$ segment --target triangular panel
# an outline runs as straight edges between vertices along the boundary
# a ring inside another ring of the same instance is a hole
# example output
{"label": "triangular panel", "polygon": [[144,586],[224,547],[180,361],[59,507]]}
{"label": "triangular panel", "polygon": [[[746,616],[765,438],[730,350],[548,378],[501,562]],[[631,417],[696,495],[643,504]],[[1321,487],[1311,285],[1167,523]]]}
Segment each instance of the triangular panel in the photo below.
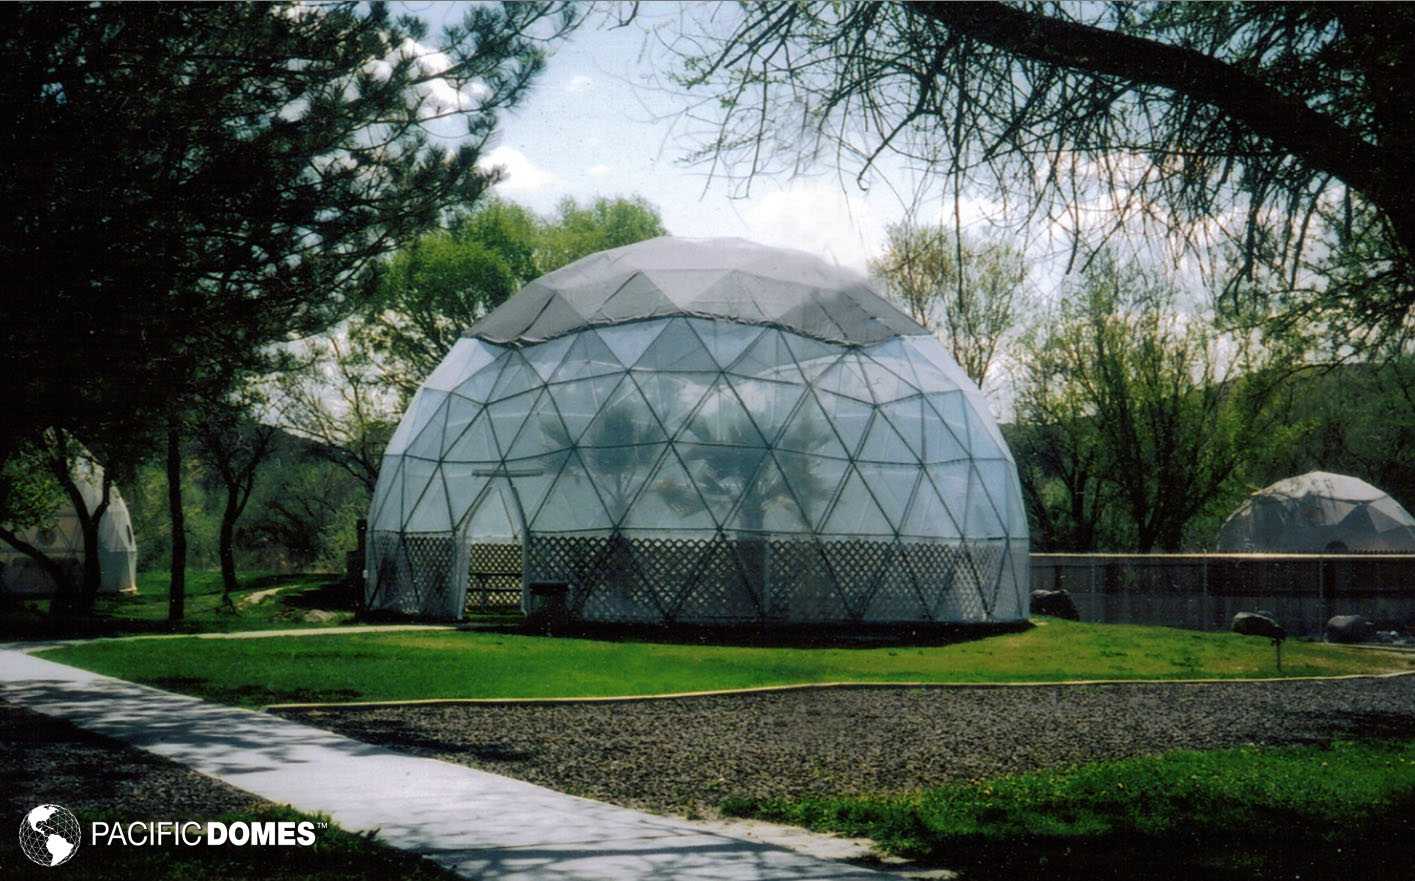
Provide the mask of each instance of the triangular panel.
{"label": "triangular panel", "polygon": [[961,538],[962,533],[952,512],[941,500],[930,479],[925,478],[919,484],[913,504],[900,531],[905,535],[930,538],[951,539]]}
{"label": "triangular panel", "polygon": [[581,457],[613,522],[619,523],[655,468],[667,447],[666,442],[648,445],[586,448],[581,448]]}
{"label": "triangular panel", "polygon": [[679,441],[675,445],[676,452],[693,478],[695,484],[717,523],[724,524],[758,471],[767,451],[760,448],[701,445]]}
{"label": "triangular panel", "polygon": [[816,396],[835,432],[849,454],[853,456],[858,449],[873,414],[873,407],[853,399],[821,391]]}
{"label": "triangular panel", "polygon": [[766,331],[728,367],[729,372],[737,375],[795,383],[804,382],[793,355],[779,331],[773,329]]}
{"label": "triangular panel", "polygon": [[791,415],[805,390],[805,386],[780,382],[775,382],[732,376],[728,380],[767,443],[775,444],[784,424]]}
{"label": "triangular panel", "polygon": [[544,395],[543,391],[527,392],[516,397],[493,401],[487,408],[493,431],[503,455],[509,455],[513,441],[525,423],[533,407]]}
{"label": "triangular panel", "polygon": [[858,459],[882,462],[905,463],[918,463],[914,453],[881,412],[877,411],[858,454]]}
{"label": "triangular panel", "polygon": [[646,414],[646,419],[656,416],[667,435],[671,438],[677,434],[687,419],[693,412],[716,379],[716,373],[682,373],[644,372],[635,374],[633,378],[651,407],[651,414]]}
{"label": "triangular panel", "polygon": [[495,465],[459,463],[444,463],[442,466],[443,478],[447,485],[450,513],[454,530],[464,524],[468,513],[482,491],[491,478],[485,473]]}
{"label": "triangular panel", "polygon": [[422,458],[439,459],[443,450],[444,429],[447,421],[448,403],[445,399],[408,446],[405,454]]}
{"label": "triangular panel", "polygon": [[561,419],[553,397],[548,394],[539,394],[522,426],[514,438],[506,455],[507,459],[518,459],[541,455],[555,450],[568,448],[574,444],[574,440]]}
{"label": "triangular panel", "polygon": [[683,433],[683,439],[697,443],[760,447],[765,443],[752,420],[725,379],[719,379],[708,391],[698,408],[689,419]]}
{"label": "triangular panel", "polygon": [[778,449],[774,454],[788,486],[795,498],[803,508],[810,528],[820,528],[822,520],[838,490],[848,467],[848,462],[843,459],[801,454]]}
{"label": "triangular panel", "polygon": [[625,368],[594,330],[585,329],[575,334],[574,340],[553,377],[554,381],[578,380],[600,375],[620,372]]}
{"label": "triangular panel", "polygon": [[580,446],[607,447],[666,442],[668,438],[658,422],[653,417],[635,382],[626,379],[612,392],[579,440]]}
{"label": "triangular panel", "polygon": [[[866,356],[861,358],[860,362],[871,392],[877,402],[885,402],[892,401],[918,394],[918,389],[910,383],[905,381],[900,375],[886,366]],[[908,367],[904,363],[901,367]]]}
{"label": "triangular panel", "polygon": [[573,335],[565,335],[551,341],[531,346],[521,352],[542,381],[549,381],[556,371],[574,340]]}
{"label": "triangular panel", "polygon": [[763,334],[772,331],[764,331],[761,327],[722,320],[688,319],[689,324],[710,353],[716,365],[720,368],[726,368],[739,358],[742,352]]}
{"label": "triangular panel", "polygon": [[915,465],[895,465],[881,464],[859,461],[856,466],[892,526],[897,531],[902,525],[922,470]]}
{"label": "triangular panel", "polygon": [[662,457],[658,466],[637,496],[623,520],[622,527],[626,529],[645,529],[662,530],[666,528],[682,531],[714,531],[717,525],[710,515],[707,504],[677,457],[671,451]]}
{"label": "triangular panel", "polygon": [[826,343],[820,341],[790,333],[783,333],[783,337],[793,355],[798,367],[807,381],[812,382],[822,373],[836,362],[844,351],[843,347]]}
{"label": "triangular panel", "polygon": [[470,400],[482,403],[490,399],[494,387],[499,379],[502,368],[510,362],[514,352],[507,351],[498,356],[495,360],[473,373],[471,377],[454,389],[455,393]]}
{"label": "triangular panel", "polygon": [[612,524],[589,475],[578,455],[572,452],[536,515],[531,528],[536,532],[570,532],[608,529]]}
{"label": "triangular panel", "polygon": [[[904,440],[912,453],[922,461],[925,453],[926,443],[924,432],[924,415],[926,407],[921,396],[916,396],[884,405],[879,409],[888,419],[891,425]],[[928,413],[937,421],[937,416],[929,408]]]}
{"label": "triangular panel", "polygon": [[533,522],[546,496],[548,490],[557,478],[571,454],[567,450],[508,464],[506,471],[528,522]]}
{"label": "triangular panel", "polygon": [[857,471],[852,468],[830,515],[820,532],[828,534],[846,536],[893,536],[893,528],[876,503]]}
{"label": "triangular panel", "polygon": [[571,443],[578,443],[586,429],[624,378],[621,374],[606,374],[587,379],[553,384],[548,387]]}
{"label": "triangular panel", "polygon": [[633,366],[639,369],[675,371],[715,371],[719,369],[716,362],[684,319],[673,319]]}
{"label": "triangular panel", "polygon": [[542,379],[519,352],[513,352],[511,358],[504,366],[499,377],[490,394],[490,400],[496,400],[506,398],[522,393],[542,383]]}
{"label": "triangular panel", "polygon": [[769,455],[749,485],[734,513],[729,528],[755,533],[778,533],[797,534],[810,530],[806,520],[797,504],[787,479]]}
{"label": "triangular panel", "polygon": [[476,417],[449,446],[444,456],[444,461],[475,462],[491,462],[501,459],[501,454],[491,427],[487,409],[480,410]]}
{"label": "triangular panel", "polygon": [[426,489],[413,508],[404,525],[404,531],[412,533],[441,532],[449,532],[452,527],[449,510],[448,497],[442,476],[439,472],[433,474]]}
{"label": "triangular panel", "polygon": [[809,453],[842,458],[848,455],[815,395],[807,392],[787,425],[776,442],[777,448],[803,453]]}
{"label": "triangular panel", "polygon": [[667,320],[651,320],[598,328],[597,332],[604,343],[614,354],[619,363],[626,365],[632,365],[638,362],[644,352],[668,324]]}
{"label": "triangular panel", "polygon": [[856,355],[850,353],[821,373],[814,383],[817,388],[846,396],[865,403],[872,403],[874,399],[871,394],[867,377]]}
{"label": "triangular panel", "polygon": [[970,538],[997,538],[1006,536],[1007,531],[1000,516],[989,495],[983,480],[975,468],[970,468],[967,503],[964,526],[965,534]]}
{"label": "triangular panel", "polygon": [[925,395],[925,400],[934,410],[962,449],[972,450],[967,418],[965,414],[966,402],[963,393],[959,392],[932,393]]}

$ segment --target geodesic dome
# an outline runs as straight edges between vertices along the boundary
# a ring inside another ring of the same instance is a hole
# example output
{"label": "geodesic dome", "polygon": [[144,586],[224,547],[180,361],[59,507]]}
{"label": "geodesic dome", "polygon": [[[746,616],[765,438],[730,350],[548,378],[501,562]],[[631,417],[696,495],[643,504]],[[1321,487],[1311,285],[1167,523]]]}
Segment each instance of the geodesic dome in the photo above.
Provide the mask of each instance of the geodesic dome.
{"label": "geodesic dome", "polygon": [[[107,593],[136,590],[136,545],[128,509],[115,485],[110,488],[110,503],[98,527],[100,574],[100,592]],[[66,500],[59,506],[52,523],[22,530],[17,534],[20,538],[44,552],[62,566],[72,567],[76,582],[81,576],[84,553],[84,542],[81,524],[72,504]],[[48,572],[28,556],[0,540],[0,592],[30,596],[50,596],[57,587]],[[80,457],[73,468],[73,478],[88,510],[95,510],[102,498],[103,469],[85,457]]]}
{"label": "geodesic dome", "polygon": [[863,278],[806,254],[732,239],[690,240],[664,237],[588,256],[532,283],[469,330],[419,390],[387,448],[370,513],[366,589],[367,606],[443,618],[460,618],[469,586],[507,577],[523,591],[536,582],[565,583],[571,615],[593,622],[690,623],[1012,621],[1028,616],[1028,541],[1015,464],[980,394],[936,339],[876,294]]}
{"label": "geodesic dome", "polygon": [[1217,549],[1225,551],[1309,552],[1392,552],[1415,553],[1415,519],[1392,497],[1356,477],[1315,471],[1276,482],[1252,495],[1221,525]]}

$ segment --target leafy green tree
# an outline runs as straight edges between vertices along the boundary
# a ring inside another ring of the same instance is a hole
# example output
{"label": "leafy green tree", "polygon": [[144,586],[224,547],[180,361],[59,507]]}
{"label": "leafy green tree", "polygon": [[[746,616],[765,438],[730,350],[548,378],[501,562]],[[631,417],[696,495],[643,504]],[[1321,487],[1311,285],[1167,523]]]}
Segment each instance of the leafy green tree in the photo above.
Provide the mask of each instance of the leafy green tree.
{"label": "leafy green tree", "polygon": [[517,280],[507,260],[488,246],[468,236],[439,232],[425,235],[390,261],[380,286],[379,301],[384,308],[371,320],[356,323],[354,333],[373,351],[378,353],[390,381],[400,390],[404,400],[410,399],[423,379],[432,372],[467,327],[508,298],[517,289]]}
{"label": "leafy green tree", "polygon": [[[1365,4],[1228,3],[900,2],[791,3],[756,0],[727,16],[704,10],[676,44],[682,63],[676,82],[700,94],[691,114],[705,126],[694,160],[745,184],[760,174],[799,173],[827,161],[854,177],[889,153],[953,178],[960,188],[1008,202],[1018,223],[1040,218],[1073,234],[1078,251],[1127,228],[1179,240],[1200,252],[1216,239],[1232,242],[1242,255],[1226,293],[1268,300],[1288,316],[1318,312],[1347,343],[1366,346],[1410,334],[1415,290],[1415,168],[1409,161],[1415,126],[1409,100],[1415,39],[1415,8]],[[1285,268],[1280,288],[1246,284],[1253,269],[1263,263]]]}
{"label": "leafy green tree", "polygon": [[540,273],[550,272],[591,253],[627,245],[667,234],[657,209],[641,196],[628,197],[599,197],[584,206],[569,198],[562,200],[553,216],[544,222],[537,245],[537,267]]}
{"label": "leafy green tree", "polygon": [[[1047,535],[1047,508],[1059,500],[1078,543],[1097,538],[1105,504],[1113,504],[1126,514],[1124,542],[1141,552],[1184,547],[1187,526],[1240,483],[1247,465],[1261,458],[1263,448],[1286,440],[1271,400],[1282,374],[1271,369],[1268,350],[1241,335],[1221,335],[1209,328],[1209,316],[1181,308],[1175,288],[1143,266],[1122,264],[1106,252],[1085,271],[1081,287],[1063,300],[1048,329],[1036,336],[1019,360],[1028,365],[1018,395],[1018,422],[1039,441],[1032,448],[1055,460],[1019,463],[1031,511]],[[1062,499],[1046,499],[1047,485],[1040,477],[1054,478],[1051,489],[1061,491]]]}

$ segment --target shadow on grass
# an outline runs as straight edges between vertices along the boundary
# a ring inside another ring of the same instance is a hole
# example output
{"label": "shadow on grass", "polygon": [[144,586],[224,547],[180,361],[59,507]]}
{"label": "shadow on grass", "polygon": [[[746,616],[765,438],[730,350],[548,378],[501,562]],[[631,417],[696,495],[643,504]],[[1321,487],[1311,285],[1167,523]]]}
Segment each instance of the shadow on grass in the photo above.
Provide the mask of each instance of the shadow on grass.
{"label": "shadow on grass", "polygon": [[[165,604],[166,590],[113,597],[100,597],[99,602],[105,606],[88,614],[56,619],[47,613],[49,599],[18,599],[0,595],[0,640],[55,639],[74,639],[134,635],[176,633],[194,633],[226,629],[206,619],[211,614],[229,618],[231,613],[218,609],[212,612],[194,613],[189,606],[195,600],[221,594],[218,581],[215,591],[188,592],[189,618],[175,625],[160,617],[148,618],[131,616],[138,610],[150,611],[154,606]],[[281,606],[299,610],[320,609],[343,611],[352,608],[352,596],[345,585],[327,573],[294,573],[262,576],[243,580],[234,597],[262,590],[326,578],[325,583],[311,589],[276,597]],[[342,605],[319,605],[327,601]]]}
{"label": "shadow on grass", "polygon": [[[685,625],[619,624],[575,622],[553,626],[516,614],[479,614],[459,624],[460,631],[547,636],[615,642],[778,648],[899,648],[941,646],[975,641],[1029,630],[1036,626],[1029,621],[981,624],[927,623],[888,624],[868,622],[825,624],[790,624],[710,626]],[[360,615],[361,623],[448,623],[383,611],[370,611]]]}

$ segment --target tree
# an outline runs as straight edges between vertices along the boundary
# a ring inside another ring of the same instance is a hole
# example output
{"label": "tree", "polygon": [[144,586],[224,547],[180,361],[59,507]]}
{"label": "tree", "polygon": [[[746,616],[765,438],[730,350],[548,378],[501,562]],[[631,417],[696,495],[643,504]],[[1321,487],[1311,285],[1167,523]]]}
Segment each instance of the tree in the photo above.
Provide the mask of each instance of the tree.
{"label": "tree", "polygon": [[536,262],[539,273],[550,272],[591,253],[627,245],[667,234],[657,208],[642,197],[598,197],[584,207],[569,197],[560,202],[553,217],[545,221],[538,237]]}
{"label": "tree", "polygon": [[271,391],[272,407],[281,426],[296,435],[313,442],[312,456],[331,463],[355,478],[371,496],[377,484],[383,452],[397,425],[399,401],[368,352],[368,347],[350,339],[332,336],[308,341],[297,359],[299,366],[276,374]]}
{"label": "tree", "polygon": [[[93,454],[62,428],[44,432],[37,441],[22,446],[6,468],[5,501],[15,506],[10,512],[21,517],[0,528],[0,539],[37,562],[52,577],[56,589],[50,611],[61,614],[90,611],[101,584],[98,538],[99,526],[111,503],[115,474],[99,465]],[[50,556],[44,548],[25,540],[19,533],[19,526],[47,525],[63,505],[72,509],[78,522],[84,551],[76,582],[70,569]],[[123,439],[116,439],[103,447],[122,461]],[[29,474],[17,473],[20,468],[34,469]]]}
{"label": "tree", "polygon": [[[1244,463],[1261,458],[1261,448],[1283,437],[1269,403],[1281,374],[1271,370],[1261,346],[1239,335],[1220,336],[1208,326],[1211,317],[1178,308],[1178,292],[1167,280],[1148,278],[1146,268],[1122,265],[1105,252],[1085,271],[1080,287],[1063,301],[1050,327],[1021,359],[1030,365],[1018,397],[1020,424],[1035,426],[1043,443],[1061,442],[1055,473],[1068,497],[1072,522],[1078,530],[1094,530],[1100,516],[1096,506],[1103,493],[1127,514],[1130,544],[1140,552],[1183,547],[1188,525],[1241,479]],[[1038,509],[1035,483],[1029,491],[1033,513]]]}
{"label": "tree", "polygon": [[1029,272],[1024,253],[1006,241],[959,235],[940,226],[903,223],[887,226],[885,253],[870,263],[870,270],[884,281],[887,292],[906,306],[912,318],[931,331],[941,331],[956,361],[979,387],[983,386],[1004,336],[1014,329],[1023,306],[1023,290]]}
{"label": "tree", "polygon": [[251,498],[259,470],[275,450],[276,427],[259,422],[256,414],[265,401],[248,390],[244,397],[208,402],[196,422],[196,437],[204,462],[218,477],[224,489],[225,500],[222,512],[218,547],[223,586],[222,602],[225,607],[235,611],[231,596],[239,587],[235,556],[235,529]]}
{"label": "tree", "polygon": [[43,450],[35,444],[20,447],[0,471],[0,509],[7,513],[8,519],[0,525],[0,539],[35,562],[47,573],[61,593],[72,593],[75,589],[68,571],[42,549],[25,538],[25,533],[32,527],[44,528],[52,524],[64,501],[64,492],[51,473]]}
{"label": "tree", "polygon": [[[804,171],[824,159],[861,176],[885,153],[948,175],[974,189],[1026,207],[1022,221],[1040,216],[1071,231],[1078,250],[1136,224],[1200,251],[1216,240],[1235,242],[1244,256],[1226,292],[1273,299],[1287,312],[1328,319],[1347,344],[1375,345],[1393,336],[1409,339],[1415,302],[1415,170],[1407,159],[1415,139],[1415,114],[1407,97],[1415,83],[1415,9],[1363,4],[1017,3],[798,3],[758,0],[731,16],[712,9],[681,37],[679,83],[705,93],[701,147],[688,157],[745,182],[760,174]],[[1262,264],[1285,268],[1279,290],[1243,283]],[[1104,216],[1105,227],[1090,230],[1086,217]]]}
{"label": "tree", "polygon": [[[0,465],[23,443],[54,427],[84,438],[155,433],[152,426],[182,427],[179,412],[193,383],[218,385],[262,357],[271,344],[321,331],[345,315],[373,262],[440,221],[450,207],[471,202],[496,178],[475,165],[500,111],[519,101],[543,66],[545,46],[578,23],[580,12],[570,4],[478,5],[431,46],[418,18],[390,15],[383,3],[286,3],[205,5],[11,4],[0,11],[0,50],[8,64],[0,89],[0,151],[15,160],[0,181],[0,275],[7,319],[0,328],[0,369],[27,378],[0,389]],[[467,137],[451,150],[430,139],[427,126],[454,118],[466,121]]]}

